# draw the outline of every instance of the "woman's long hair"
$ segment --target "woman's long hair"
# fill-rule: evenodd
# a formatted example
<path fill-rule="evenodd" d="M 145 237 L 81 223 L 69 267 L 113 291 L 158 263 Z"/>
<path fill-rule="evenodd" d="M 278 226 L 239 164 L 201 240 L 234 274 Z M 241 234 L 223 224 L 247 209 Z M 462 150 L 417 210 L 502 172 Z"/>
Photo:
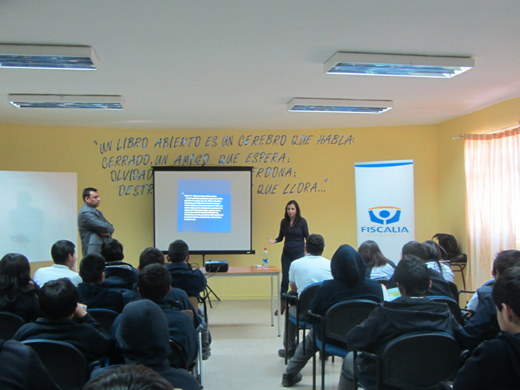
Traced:
<path fill-rule="evenodd" d="M 22 290 L 27 290 L 29 287 L 29 282 L 31 281 L 30 274 L 30 267 L 28 259 L 24 255 L 16 253 L 7 253 L 0 261 L 0 292 L 9 295 L 13 295 Z"/>
<path fill-rule="evenodd" d="M 435 241 L 429 240 L 422 243 L 426 250 L 428 259 L 427 262 L 429 262 L 433 261 L 437 263 L 439 270 L 439 271 L 444 278 L 443 273 L 442 267 L 440 261 L 442 257 L 441 251 L 439 246 Z"/>
<path fill-rule="evenodd" d="M 283 225 L 284 229 L 292 227 L 293 228 L 297 227 L 302 219 L 299 206 L 297 202 L 294 200 L 290 200 L 285 207 L 285 212 L 284 216 Z M 294 205 L 296 209 L 296 213 L 293 225 L 291 227 L 291 223 L 290 218 L 287 212 L 287 207 L 290 205 Z"/>
<path fill-rule="evenodd" d="M 363 258 L 367 264 L 368 267 L 372 268 L 381 267 L 389 263 L 389 259 L 384 256 L 381 251 L 377 243 L 371 240 L 367 240 L 360 245 L 358 249 L 358 252 Z"/>

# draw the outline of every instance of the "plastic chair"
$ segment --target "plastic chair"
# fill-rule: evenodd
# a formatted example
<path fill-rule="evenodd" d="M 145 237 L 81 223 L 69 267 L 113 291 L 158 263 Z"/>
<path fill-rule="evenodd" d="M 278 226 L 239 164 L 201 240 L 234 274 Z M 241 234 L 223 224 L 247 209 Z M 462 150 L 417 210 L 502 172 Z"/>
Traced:
<path fill-rule="evenodd" d="M 137 271 L 119 266 L 110 266 L 108 262 L 105 271 L 105 284 L 110 288 L 122 288 L 130 290 L 132 289 L 133 285 L 137 280 Z"/>
<path fill-rule="evenodd" d="M 455 283 L 451 282 L 448 281 L 448 283 L 449 289 L 454 298 L 458 305 L 459 303 L 460 305 L 459 298 L 459 291 L 457 286 Z"/>
<path fill-rule="evenodd" d="M 321 359 L 321 383 L 322 389 L 325 389 L 325 358 L 327 355 L 345 357 L 349 351 L 346 346 L 346 339 L 347 335 L 352 329 L 366 320 L 374 309 L 379 304 L 374 301 L 366 299 L 355 299 L 337 303 L 330 308 L 324 317 L 316 314 L 310 313 L 310 315 L 316 318 L 321 322 L 322 330 L 320 338 L 314 332 L 314 343 L 320 351 Z M 316 357 L 314 354 L 313 359 L 313 389 L 316 389 Z M 334 344 L 329 343 L 333 340 Z"/>
<path fill-rule="evenodd" d="M 109 309 L 97 308 L 93 308 L 91 309 L 87 309 L 87 311 L 105 330 L 110 331 L 112 325 L 119 314 L 118 312 Z"/>
<path fill-rule="evenodd" d="M 169 366 L 175 368 L 180 368 L 185 369 L 194 375 L 202 390 L 203 386 L 202 349 L 201 333 L 202 332 L 198 331 L 198 352 L 196 362 L 189 366 L 187 359 L 187 355 L 182 347 L 174 340 L 170 338 L 170 349 Z"/>
<path fill-rule="evenodd" d="M 463 326 L 464 322 L 461 308 L 460 307 L 456 301 L 448 297 L 442 296 L 427 296 L 428 299 L 438 302 L 446 303 L 447 304 L 449 309 L 459 324 Z"/>
<path fill-rule="evenodd" d="M 322 283 L 322 281 L 308 286 L 302 290 L 299 296 L 289 294 L 285 294 L 286 299 L 289 306 L 296 306 L 296 317 L 289 314 L 289 307 L 285 313 L 285 345 L 288 346 L 288 330 L 289 320 L 297 327 L 296 337 L 297 335 L 296 345 L 298 345 L 300 341 L 300 330 L 302 330 L 303 347 L 305 348 L 305 333 L 306 329 L 312 329 L 313 323 L 308 321 L 308 313 L 310 306 L 310 304 Z M 287 352 L 286 350 L 285 363 L 287 366 L 288 359 Z M 306 318 L 302 320 L 302 315 Z"/>
<path fill-rule="evenodd" d="M 81 390 L 87 381 L 90 370 L 86 359 L 79 349 L 68 343 L 60 341 L 39 339 L 24 340 L 22 343 L 33 348 L 36 353 L 55 381 L 59 385 L 62 390 Z"/>
<path fill-rule="evenodd" d="M 8 312 L 0 312 L 0 339 L 6 340 L 10 340 L 21 326 L 25 324 L 25 322 L 23 318 L 15 314 Z"/>
<path fill-rule="evenodd" d="M 188 365 L 187 358 L 186 354 L 181 346 L 174 340 L 170 339 L 169 341 L 170 347 L 169 366 L 175 368 L 179 368 L 188 370 Z"/>
<path fill-rule="evenodd" d="M 442 332 L 415 332 L 400 336 L 387 344 L 380 356 L 360 351 L 365 356 L 375 360 L 377 364 L 376 389 L 381 389 L 382 385 L 394 386 L 401 389 L 412 390 L 431 390 L 436 389 L 437 385 L 453 377 L 462 364 L 462 355 L 457 342 L 450 334 Z M 354 384 L 357 385 L 357 381 L 354 368 Z M 354 367 L 356 360 L 356 355 L 354 361 Z"/>

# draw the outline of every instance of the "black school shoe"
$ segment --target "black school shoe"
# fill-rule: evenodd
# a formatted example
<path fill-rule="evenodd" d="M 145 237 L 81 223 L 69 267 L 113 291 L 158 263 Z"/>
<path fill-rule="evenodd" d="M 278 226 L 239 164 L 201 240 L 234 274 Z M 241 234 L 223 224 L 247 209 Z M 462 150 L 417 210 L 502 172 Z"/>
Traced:
<path fill-rule="evenodd" d="M 292 376 L 286 373 L 283 374 L 282 382 L 282 386 L 285 387 L 291 387 L 302 380 L 302 375 L 301 373 L 295 374 L 297 375 Z"/>

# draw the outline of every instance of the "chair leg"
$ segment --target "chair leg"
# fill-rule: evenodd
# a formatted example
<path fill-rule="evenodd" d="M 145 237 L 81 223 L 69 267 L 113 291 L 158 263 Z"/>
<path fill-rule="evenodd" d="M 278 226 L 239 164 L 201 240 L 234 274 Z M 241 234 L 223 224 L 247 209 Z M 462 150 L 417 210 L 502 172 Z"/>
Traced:
<path fill-rule="evenodd" d="M 284 341 L 285 341 L 284 345 L 285 353 L 285 365 L 289 364 L 288 363 L 288 333 L 289 323 L 288 325 L 289 319 L 289 309 L 288 306 L 285 312 L 285 325 L 284 323 L 285 330 Z"/>
<path fill-rule="evenodd" d="M 316 351 L 313 355 L 313 390 L 316 390 Z M 313 333 L 313 341 L 315 347 L 316 345 L 316 336 L 314 332 Z M 305 338 L 304 341 L 305 343 Z"/>
<path fill-rule="evenodd" d="M 325 390 L 325 370 L 326 350 L 326 345 L 324 339 L 322 342 L 321 365 L 321 382 L 322 390 Z"/>

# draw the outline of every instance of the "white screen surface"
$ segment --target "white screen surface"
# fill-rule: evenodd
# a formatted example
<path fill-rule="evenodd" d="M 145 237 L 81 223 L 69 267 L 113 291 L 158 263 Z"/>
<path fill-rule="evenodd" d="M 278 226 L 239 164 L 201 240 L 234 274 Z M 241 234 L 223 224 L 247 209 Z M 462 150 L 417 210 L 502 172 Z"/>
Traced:
<path fill-rule="evenodd" d="M 251 167 L 160 167 L 154 169 L 154 229 L 155 247 L 166 252 L 170 243 L 177 239 L 183 240 L 188 244 L 191 253 L 252 253 L 251 210 Z"/>
<path fill-rule="evenodd" d="M 56 241 L 64 239 L 77 243 L 77 173 L 0 171 L 0 200 L 0 253 L 0 257 L 8 253 L 20 253 L 26 256 L 30 262 L 51 261 L 50 251 L 51 247 Z"/>

